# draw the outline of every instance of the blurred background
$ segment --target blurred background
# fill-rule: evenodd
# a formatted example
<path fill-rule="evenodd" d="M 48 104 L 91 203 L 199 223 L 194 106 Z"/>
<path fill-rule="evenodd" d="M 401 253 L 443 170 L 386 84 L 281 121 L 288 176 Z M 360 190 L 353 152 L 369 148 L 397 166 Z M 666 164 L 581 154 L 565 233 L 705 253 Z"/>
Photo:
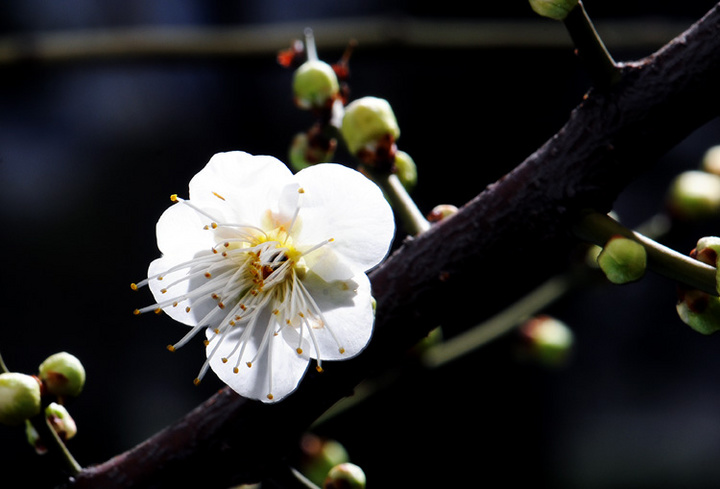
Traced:
<path fill-rule="evenodd" d="M 149 291 L 131 292 L 129 284 L 143 279 L 149 262 L 158 256 L 153 228 L 173 192 L 186 196 L 189 179 L 217 152 L 238 149 L 285 160 L 292 135 L 307 128 L 313 119 L 292 104 L 291 71 L 278 66 L 275 55 L 312 26 L 321 59 L 337 62 L 350 38 L 359 41 L 350 61 L 350 99 L 372 94 L 390 100 L 403 132 L 397 145 L 414 157 L 420 175 L 414 195 L 423 212 L 442 202 L 460 206 L 532 153 L 563 125 L 590 85 L 561 24 L 535 16 L 526 1 L 485 3 L 451 0 L 429 5 L 406 1 L 252 0 L 230 2 L 129 0 L 122 2 L 23 0 L 0 4 L 0 213 L 5 284 L 0 349 L 9 369 L 33 374 L 44 357 L 65 349 L 81 358 L 89 375 L 84 393 L 69 406 L 80 432 L 68 445 L 82 465 L 96 464 L 137 444 L 186 413 L 222 386 L 211 374 L 198 388 L 191 384 L 205 356 L 199 340 L 170 355 L 164 348 L 184 335 L 183 328 L 165 316 L 133 316 L 132 311 L 151 302 Z M 512 335 L 420 377 L 405 379 L 394 388 L 319 427 L 318 434 L 339 440 L 368 476 L 370 487 L 480 486 L 532 484 L 536 488 L 700 488 L 720 485 L 720 345 L 718 337 L 701 337 L 675 316 L 675 285 L 650 273 L 642 282 L 620 287 L 602 284 L 574 292 L 548 309 L 572 328 L 577 342 L 569 365 L 551 370 L 516 359 L 517 338 Z M 588 0 L 584 3 L 617 61 L 647 56 L 703 15 L 716 2 L 631 2 Z M 663 209 L 666 187 L 677 172 L 697 167 L 707 147 L 720 143 L 720 124 L 716 119 L 690 136 L 622 194 L 615 210 L 632 227 Z M 149 32 L 187 40 L 189 36 L 227 34 L 224 52 L 72 56 L 121 33 L 125 47 L 141 43 Z M 35 469 L 42 466 L 24 439 L 23 430 L 0 426 L 0 467 L 8 471 L 32 470 L 30 487 L 52 487 L 57 477 Z M 716 221 L 671 234 L 665 242 L 687 253 L 701 235 L 717 234 Z M 351 162 L 341 151 L 336 159 Z"/>

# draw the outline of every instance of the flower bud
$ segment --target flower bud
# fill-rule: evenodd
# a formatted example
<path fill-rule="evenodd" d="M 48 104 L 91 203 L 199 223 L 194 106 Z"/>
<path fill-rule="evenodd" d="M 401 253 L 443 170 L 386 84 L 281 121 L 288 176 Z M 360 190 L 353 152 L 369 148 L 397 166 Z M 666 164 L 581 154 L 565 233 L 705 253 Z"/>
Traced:
<path fill-rule="evenodd" d="M 720 237 L 708 236 L 700 239 L 697 243 L 696 248 L 691 251 L 690 255 L 691 257 L 711 266 L 716 267 L 716 289 L 720 295 Z"/>
<path fill-rule="evenodd" d="M 84 386 L 86 373 L 83 366 L 79 359 L 73 355 L 66 352 L 59 352 L 47 358 L 39 367 L 39 377 L 45 384 L 49 392 L 57 396 L 63 397 L 68 396 L 74 397 L 80 394 Z"/>
<path fill-rule="evenodd" d="M 36 378 L 32 376 L 20 373 L 12 372 L 0 373 L 0 423 L 8 425 L 18 425 L 39 413 L 41 406 L 40 384 Z"/>
<path fill-rule="evenodd" d="M 395 154 L 395 160 L 394 162 L 395 172 L 398 178 L 407 191 L 410 192 L 415 186 L 417 182 L 417 168 L 415 162 L 406 152 L 397 150 Z"/>
<path fill-rule="evenodd" d="M 289 153 L 289 158 L 292 169 L 296 172 L 318 163 L 328 162 L 332 160 L 338 142 L 334 139 L 321 138 L 314 129 L 309 132 L 303 132 L 296 134 L 292 141 Z"/>
<path fill-rule="evenodd" d="M 523 348 L 525 354 L 543 365 L 552 367 L 561 366 L 565 364 L 572 350 L 574 342 L 574 335 L 571 329 L 563 322 L 555 318 L 545 315 L 540 315 L 525 322 L 520 328 L 520 332 L 524 341 Z"/>
<path fill-rule="evenodd" d="M 342 121 L 341 132 L 350 152 L 355 154 L 368 146 L 372 147 L 388 137 L 393 141 L 399 137 L 400 131 L 393 111 L 389 103 L 383 99 L 368 96 L 356 100 L 347 105 Z"/>
<path fill-rule="evenodd" d="M 625 238 L 621 236 L 614 236 L 607 242 L 598 256 L 597 261 L 601 269 L 612 283 L 619 284 L 623 284 L 639 280 L 645 273 L 647 262 L 646 252 L 643 246 L 639 243 L 631 239 Z"/>
<path fill-rule="evenodd" d="M 535 12 L 540 15 L 546 17 L 556 20 L 564 20 L 572 9 L 578 4 L 578 0 L 529 0 L 530 5 Z"/>
<path fill-rule="evenodd" d="M 680 296 L 676 308 L 680 319 L 696 331 L 702 334 L 708 335 L 720 330 L 720 298 L 711 295 L 699 290 L 686 290 L 680 289 Z"/>
<path fill-rule="evenodd" d="M 323 108 L 330 106 L 338 95 L 340 88 L 338 79 L 336 73 L 329 64 L 319 60 L 309 60 L 304 63 L 295 71 L 293 81 L 293 90 L 296 103 L 299 107 L 304 109 Z"/>
<path fill-rule="evenodd" d="M 74 437 L 77 433 L 77 426 L 70 414 L 64 406 L 56 403 L 50 403 L 45 410 L 45 414 L 52 427 L 63 441 L 68 440 Z"/>
<path fill-rule="evenodd" d="M 720 145 L 716 145 L 707 150 L 704 155 L 702 161 L 702 169 L 706 172 L 711 173 L 716 175 L 720 175 Z"/>
<path fill-rule="evenodd" d="M 694 170 L 681 173 L 672 181 L 668 194 L 668 206 L 671 213 L 680 219 L 699 220 L 717 216 L 720 211 L 720 175 Z"/>
<path fill-rule="evenodd" d="M 357 465 L 350 463 L 343 463 L 333 467 L 329 472 L 324 482 L 323 489 L 364 489 L 366 486 L 366 477 L 364 471 Z"/>
<path fill-rule="evenodd" d="M 448 204 L 441 204 L 434 207 L 428 215 L 426 219 L 430 222 L 438 222 L 447 218 L 457 213 L 458 209 L 456 206 Z"/>
<path fill-rule="evenodd" d="M 303 454 L 302 473 L 317 485 L 321 485 L 331 468 L 342 463 L 348 462 L 349 458 L 348 453 L 341 443 L 334 440 L 325 439 L 309 433 L 303 436 L 301 442 L 301 449 Z"/>

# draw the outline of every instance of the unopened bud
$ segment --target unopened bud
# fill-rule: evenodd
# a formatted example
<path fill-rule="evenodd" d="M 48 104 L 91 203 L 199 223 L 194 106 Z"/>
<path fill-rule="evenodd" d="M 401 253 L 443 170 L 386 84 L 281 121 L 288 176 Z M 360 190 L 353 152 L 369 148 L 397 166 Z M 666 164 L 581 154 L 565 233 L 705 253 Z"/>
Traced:
<path fill-rule="evenodd" d="M 355 100 L 346 106 L 342 122 L 341 132 L 350 152 L 356 154 L 367 147 L 373 147 L 385 139 L 389 138 L 393 141 L 398 139 L 400 132 L 394 113 L 389 103 L 383 99 L 368 96 Z"/>
<path fill-rule="evenodd" d="M 456 206 L 448 204 L 441 204 L 434 207 L 428 215 L 426 219 L 430 222 L 438 222 L 447 218 L 457 213 L 458 209 Z"/>
<path fill-rule="evenodd" d="M 525 322 L 520 328 L 520 332 L 524 341 L 522 346 L 524 354 L 543 365 L 552 367 L 561 366 L 565 364 L 572 350 L 574 343 L 574 335 L 571 329 L 563 322 L 555 318 L 545 315 L 540 315 Z"/>
<path fill-rule="evenodd" d="M 720 175 L 720 145 L 716 145 L 707 150 L 704 155 L 702 161 L 702 169 L 707 172 L 717 175 Z"/>
<path fill-rule="evenodd" d="M 364 489 L 366 486 L 366 477 L 364 471 L 357 465 L 350 463 L 343 463 L 333 467 L 329 472 L 324 482 L 323 489 Z"/>
<path fill-rule="evenodd" d="M 706 264 L 716 267 L 716 290 L 720 295 L 720 237 L 712 236 L 708 236 L 700 239 L 697 243 L 696 248 L 691 251 L 690 256 Z"/>
<path fill-rule="evenodd" d="M 680 296 L 676 307 L 678 314 L 682 321 L 698 332 L 702 334 L 708 335 L 720 330 L 720 298 L 711 295 L 699 290 L 686 290 L 680 289 Z"/>
<path fill-rule="evenodd" d="M 309 60 L 304 63 L 295 71 L 293 81 L 293 90 L 296 103 L 299 107 L 304 109 L 323 108 L 329 107 L 338 95 L 340 90 L 339 83 L 336 73 L 329 64 L 319 60 Z"/>
<path fill-rule="evenodd" d="M 47 358 L 39 367 L 39 377 L 45 384 L 49 392 L 57 396 L 63 397 L 67 396 L 74 397 L 80 394 L 84 386 L 86 373 L 83 366 L 79 359 L 70 353 L 64 352 L 59 352 Z"/>
<path fill-rule="evenodd" d="M 409 154 L 399 150 L 395 152 L 395 160 L 394 162 L 395 172 L 398 178 L 407 191 L 410 192 L 415 186 L 417 182 L 417 168 L 415 162 Z"/>
<path fill-rule="evenodd" d="M 529 0 L 530 5 L 535 12 L 540 15 L 546 17 L 556 20 L 564 20 L 572 9 L 578 4 L 578 0 Z"/>
<path fill-rule="evenodd" d="M 702 171 L 693 170 L 681 173 L 672 181 L 668 195 L 668 208 L 673 215 L 681 219 L 694 220 L 705 219 L 720 215 L 720 175 L 710 173 Z"/>
<path fill-rule="evenodd" d="M 303 454 L 302 473 L 317 485 L 322 485 L 325 478 L 331 468 L 336 465 L 350 461 L 347 452 L 343 445 L 337 441 L 329 439 L 325 439 L 311 433 L 307 433 L 302 438 L 301 443 L 301 447 Z"/>
<path fill-rule="evenodd" d="M 32 376 L 20 373 L 12 372 L 0 373 L 0 423 L 15 426 L 36 415 L 40 412 L 41 404 L 40 384 L 36 378 Z"/>
<path fill-rule="evenodd" d="M 74 437 L 77 433 L 77 426 L 70 414 L 64 406 L 56 403 L 50 403 L 45 410 L 45 414 L 52 427 L 62 440 L 68 440 Z"/>
<path fill-rule="evenodd" d="M 318 163 L 328 162 L 331 161 L 334 155 L 337 143 L 336 139 L 329 139 L 321 138 L 313 131 L 296 134 L 292 141 L 289 153 L 289 158 L 292 169 L 298 171 Z"/>
<path fill-rule="evenodd" d="M 614 236 L 607 242 L 598 256 L 597 261 L 599 266 L 606 276 L 612 283 L 619 284 L 623 284 L 639 280 L 645 273 L 647 262 L 647 256 L 644 247 L 639 243 L 633 240 L 620 236 Z"/>

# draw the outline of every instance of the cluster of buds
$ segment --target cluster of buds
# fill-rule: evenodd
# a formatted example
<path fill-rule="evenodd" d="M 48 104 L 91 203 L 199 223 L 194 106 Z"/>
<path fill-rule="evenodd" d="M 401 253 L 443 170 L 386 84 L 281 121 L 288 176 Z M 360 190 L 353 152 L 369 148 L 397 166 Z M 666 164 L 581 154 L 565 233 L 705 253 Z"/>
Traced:
<path fill-rule="evenodd" d="M 69 398 L 73 398 L 80 394 L 85 382 L 85 370 L 80 361 L 74 356 L 66 352 L 59 352 L 49 357 L 40 364 L 37 375 L 32 375 L 16 372 L 5 372 L 0 375 L 0 423 L 13 426 L 25 423 L 28 440 L 38 453 L 46 452 L 45 444 L 31 422 L 31 420 L 43 414 L 60 439 L 67 440 L 73 437 L 77 431 L 75 423 L 64 405 Z"/>
<path fill-rule="evenodd" d="M 341 443 L 335 440 L 320 437 L 311 433 L 307 433 L 302 437 L 300 446 L 302 455 L 301 466 L 301 472 L 314 484 L 325 489 L 365 489 L 366 479 L 363 470 L 358 466 L 349 462 L 349 457 L 347 451 Z"/>
<path fill-rule="evenodd" d="M 703 334 L 710 334 L 720 330 L 720 298 L 699 290 L 678 286 L 678 302 L 676 307 L 679 317 L 688 325 L 695 330 Z M 720 261 L 720 237 L 704 237 L 699 240 L 696 247 L 691 251 L 690 256 L 704 263 L 717 268 Z M 720 276 L 716 274 L 716 287 L 720 292 Z"/>
<path fill-rule="evenodd" d="M 407 152 L 398 150 L 396 142 L 400 135 L 400 130 L 392 108 L 386 100 L 370 96 L 360 98 L 349 103 L 349 90 L 347 80 L 349 76 L 348 62 L 354 43 L 350 44 L 338 63 L 331 65 L 317 58 L 312 31 L 305 30 L 305 47 L 297 40 L 289 50 L 282 51 L 278 56 L 279 63 L 287 67 L 296 67 L 292 85 L 294 102 L 300 109 L 312 111 L 317 121 L 306 131 L 299 133 L 293 138 L 289 153 L 290 162 L 294 170 L 298 171 L 308 166 L 333 160 L 339 139 L 363 167 L 370 170 L 395 173 L 407 190 L 412 189 L 417 181 L 416 164 Z M 303 62 L 298 61 L 304 57 L 308 58 Z"/>

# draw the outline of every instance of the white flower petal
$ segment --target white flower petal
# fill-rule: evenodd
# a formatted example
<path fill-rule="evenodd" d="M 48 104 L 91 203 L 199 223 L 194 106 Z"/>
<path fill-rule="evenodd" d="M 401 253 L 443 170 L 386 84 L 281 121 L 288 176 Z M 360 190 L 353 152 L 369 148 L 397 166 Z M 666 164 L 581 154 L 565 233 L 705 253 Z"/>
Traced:
<path fill-rule="evenodd" d="M 293 175 L 283 163 L 271 156 L 255 156 L 238 151 L 215 154 L 210 160 L 204 169 L 194 176 L 189 185 L 191 203 L 212 214 L 221 214 L 216 217 L 234 224 L 247 224 L 258 225 L 266 212 L 277 206 L 280 194 L 284 186 L 292 182 Z"/>
<path fill-rule="evenodd" d="M 314 321 L 312 332 L 318 345 L 319 356 L 307 330 L 302 331 L 304 343 L 303 349 L 309 348 L 310 357 L 325 360 L 345 360 L 357 355 L 365 348 L 372 334 L 374 318 L 369 277 L 361 273 L 348 280 L 327 282 L 313 274 L 308 274 L 303 283 L 322 313 L 325 325 Z M 283 332 L 288 343 L 294 347 L 298 344 L 298 330 L 294 328 L 285 328 Z"/>
<path fill-rule="evenodd" d="M 265 402 L 278 402 L 296 389 L 308 366 L 309 358 L 306 354 L 300 355 L 279 336 L 274 335 L 275 328 L 268 325 L 271 313 L 264 313 L 259 318 L 247 342 L 244 352 L 238 344 L 246 328 L 239 328 L 230 332 L 226 338 L 209 331 L 206 336 L 210 341 L 206 349 L 211 367 L 218 377 L 240 395 Z M 267 348 L 258 356 L 258 346 L 262 343 L 264 334 L 269 331 Z M 252 362 L 252 366 L 248 367 L 247 362 Z M 272 399 L 268 398 L 268 394 L 272 394 Z M 225 363 L 222 358 L 228 359 Z"/>
<path fill-rule="evenodd" d="M 208 220 L 183 203 L 176 203 L 164 211 L 157 223 L 156 228 L 157 241 L 159 250 L 165 255 L 174 255 L 180 262 L 192 257 L 200 250 L 209 250 L 214 244 L 212 234 L 203 229 Z"/>
<path fill-rule="evenodd" d="M 377 185 L 358 172 L 337 164 L 320 164 L 302 170 L 294 176 L 304 190 L 300 204 L 300 216 L 303 224 L 293 236 L 299 244 L 310 245 L 332 238 L 334 239 L 330 246 L 339 259 L 352 269 L 364 271 L 376 265 L 387 255 L 394 233 L 394 219 L 392 210 Z M 323 275 L 327 280 L 333 277 Z"/>

